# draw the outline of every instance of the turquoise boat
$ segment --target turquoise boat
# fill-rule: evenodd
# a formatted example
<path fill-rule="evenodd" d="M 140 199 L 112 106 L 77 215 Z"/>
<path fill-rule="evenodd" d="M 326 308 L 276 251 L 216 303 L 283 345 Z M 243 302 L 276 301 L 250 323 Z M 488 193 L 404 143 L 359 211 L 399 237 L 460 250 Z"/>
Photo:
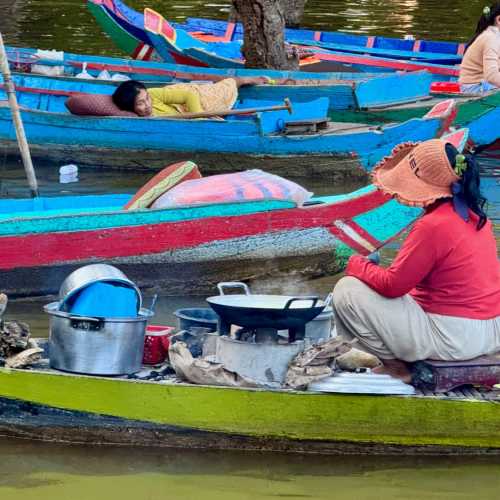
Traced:
<path fill-rule="evenodd" d="M 13 297 L 39 296 L 57 293 L 62 280 L 71 271 L 83 265 L 106 261 L 117 265 L 142 288 L 154 288 L 168 294 L 199 294 L 213 290 L 217 283 L 228 278 L 250 280 L 262 277 L 278 277 L 291 271 L 301 274 L 304 278 L 334 273 L 343 269 L 347 257 L 354 252 L 368 254 L 394 238 L 420 215 L 420 209 L 401 206 L 371 185 L 348 194 L 315 197 L 302 208 L 289 201 L 267 199 L 176 208 L 127 210 L 123 207 L 130 201 L 132 195 L 109 195 L 42 197 L 34 199 L 0 199 L 0 279 L 2 291 Z"/>
<path fill-rule="evenodd" d="M 116 264 L 141 287 L 159 289 L 170 294 L 204 293 L 229 276 L 233 279 L 250 280 L 265 276 L 279 276 L 289 272 L 300 273 L 304 278 L 338 272 L 343 269 L 347 257 L 354 252 L 369 254 L 392 240 L 421 214 L 419 209 L 403 206 L 370 185 L 353 192 L 340 195 L 314 197 L 301 207 L 288 200 L 269 199 L 269 192 L 264 189 L 262 199 L 163 209 L 125 209 L 133 195 L 109 194 L 105 195 L 44 197 L 32 199 L 0 199 L 0 279 L 2 291 L 12 296 L 38 296 L 56 293 L 65 275 L 83 265 L 106 261 Z M 461 130 L 442 138 L 461 150 L 467 142 L 467 130 Z M 194 166 L 189 161 L 188 170 Z"/>

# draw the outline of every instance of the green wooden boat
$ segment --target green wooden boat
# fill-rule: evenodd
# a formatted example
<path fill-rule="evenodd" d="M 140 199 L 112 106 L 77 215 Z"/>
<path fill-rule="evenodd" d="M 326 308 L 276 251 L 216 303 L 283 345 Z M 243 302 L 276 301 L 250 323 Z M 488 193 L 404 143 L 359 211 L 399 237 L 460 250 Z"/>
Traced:
<path fill-rule="evenodd" d="M 500 130 L 497 125 L 500 119 L 500 90 L 482 96 L 461 96 L 457 94 L 439 94 L 429 99 L 401 105 L 366 108 L 359 111 L 345 111 L 329 114 L 337 121 L 344 121 L 349 122 L 362 121 L 366 123 L 393 123 L 422 117 L 430 109 L 453 95 L 457 108 L 457 114 L 453 123 L 454 127 L 469 127 L 470 137 L 475 145 L 490 145 L 500 138 Z"/>
<path fill-rule="evenodd" d="M 39 366 L 29 370 L 0 368 L 0 434 L 5 436 L 65 442 L 173 447 L 258 450 L 331 454 L 344 453 L 417 453 L 422 454 L 449 453 L 472 454 L 500 453 L 500 397 L 498 392 L 482 392 L 472 389 L 439 395 L 428 391 L 411 396 L 392 396 L 341 394 L 203 386 L 164 381 L 148 381 L 67 374 Z"/>

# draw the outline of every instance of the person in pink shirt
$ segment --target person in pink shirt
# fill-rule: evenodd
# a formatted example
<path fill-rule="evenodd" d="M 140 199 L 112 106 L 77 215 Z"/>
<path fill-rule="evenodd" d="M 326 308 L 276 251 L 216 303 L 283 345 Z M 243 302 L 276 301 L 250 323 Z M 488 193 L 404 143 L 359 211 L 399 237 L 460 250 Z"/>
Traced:
<path fill-rule="evenodd" d="M 477 25 L 476 31 L 472 38 L 467 45 L 460 68 L 459 80 L 461 91 L 465 93 L 482 93 L 494 90 L 500 88 L 500 2 L 497 2 L 489 7 L 485 7 Z"/>
<path fill-rule="evenodd" d="M 402 204 L 425 208 L 424 213 L 413 226 L 392 264 L 386 269 L 367 258 L 357 255 L 350 257 L 346 270 L 346 276 L 339 281 L 334 289 L 337 334 L 349 339 L 358 338 L 358 347 L 379 357 L 385 365 L 375 370 L 409 381 L 411 376 L 405 363 L 426 359 L 443 360 L 464 360 L 500 351 L 500 265 L 492 225 L 484 211 L 485 199 L 480 193 L 479 168 L 473 155 L 460 155 L 455 147 L 436 138 L 419 144 L 405 143 L 375 167 L 373 174 L 374 183 L 383 191 L 393 196 Z"/>

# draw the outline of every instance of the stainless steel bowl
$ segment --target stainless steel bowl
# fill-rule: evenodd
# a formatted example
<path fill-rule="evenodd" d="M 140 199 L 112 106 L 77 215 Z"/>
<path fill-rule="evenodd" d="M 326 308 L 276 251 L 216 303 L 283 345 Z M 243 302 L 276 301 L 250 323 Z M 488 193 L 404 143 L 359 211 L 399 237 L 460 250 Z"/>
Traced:
<path fill-rule="evenodd" d="M 61 285 L 59 291 L 60 306 L 61 310 L 65 310 L 65 306 L 69 299 L 78 292 L 90 285 L 97 282 L 120 283 L 124 284 L 135 290 L 138 298 L 138 309 L 142 308 L 142 295 L 138 287 L 121 271 L 116 267 L 106 264 L 92 264 L 79 268 L 68 275 Z"/>

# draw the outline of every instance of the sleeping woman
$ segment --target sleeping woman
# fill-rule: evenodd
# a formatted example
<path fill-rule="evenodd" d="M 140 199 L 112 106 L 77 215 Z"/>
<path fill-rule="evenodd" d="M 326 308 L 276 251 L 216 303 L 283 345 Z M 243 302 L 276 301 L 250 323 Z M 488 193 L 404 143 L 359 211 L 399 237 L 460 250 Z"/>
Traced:
<path fill-rule="evenodd" d="M 267 83 L 267 78 L 226 78 L 214 83 L 184 83 L 169 85 L 159 88 L 147 88 L 140 82 L 133 80 L 125 81 L 117 88 L 112 97 L 115 105 L 123 111 L 135 112 L 139 116 L 143 117 L 177 115 L 184 113 L 190 113 L 220 111 L 230 110 L 234 105 L 238 97 L 238 88 L 243 85 L 249 85 Z"/>

